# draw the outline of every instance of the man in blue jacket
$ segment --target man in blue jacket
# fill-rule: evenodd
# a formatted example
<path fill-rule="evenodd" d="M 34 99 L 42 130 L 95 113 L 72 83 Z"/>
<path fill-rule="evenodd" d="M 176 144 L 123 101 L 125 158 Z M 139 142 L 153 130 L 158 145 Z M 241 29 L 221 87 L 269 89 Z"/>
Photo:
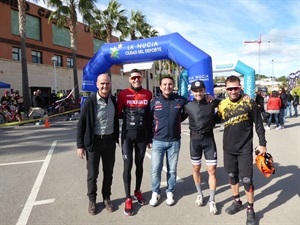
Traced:
<path fill-rule="evenodd" d="M 77 127 L 77 156 L 83 159 L 86 155 L 87 165 L 87 186 L 88 190 L 87 195 L 89 199 L 88 211 L 91 215 L 95 215 L 97 212 L 96 206 L 97 186 L 97 181 L 99 170 L 100 158 L 102 158 L 102 167 L 103 175 L 102 190 L 103 204 L 106 209 L 111 212 L 114 211 L 114 207 L 110 199 L 113 174 L 113 170 L 115 162 L 115 155 L 116 143 L 118 143 L 119 131 L 119 124 L 116 101 L 114 96 L 110 95 L 111 81 L 107 74 L 100 74 L 97 79 L 97 86 L 98 90 L 96 94 L 91 94 L 86 100 L 81 110 L 80 116 Z"/>
<path fill-rule="evenodd" d="M 161 175 L 163 164 L 164 155 L 166 155 L 167 163 L 167 185 L 166 196 L 167 194 L 166 204 L 170 206 L 174 204 L 174 192 L 177 174 L 177 166 L 180 148 L 181 130 L 181 122 L 185 119 L 183 109 L 186 102 L 185 98 L 174 93 L 173 94 L 174 86 L 174 79 L 169 76 L 161 78 L 160 85 L 161 94 L 153 99 L 150 104 L 150 108 L 153 120 L 153 143 L 148 147 L 152 146 L 151 167 L 152 197 L 149 203 L 152 206 L 156 206 L 160 198 L 160 191 Z"/>

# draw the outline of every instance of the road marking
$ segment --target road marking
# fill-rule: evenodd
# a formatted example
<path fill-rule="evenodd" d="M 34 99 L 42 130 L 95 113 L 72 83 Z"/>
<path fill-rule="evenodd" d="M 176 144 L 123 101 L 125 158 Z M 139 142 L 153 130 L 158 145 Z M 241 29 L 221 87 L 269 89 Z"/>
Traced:
<path fill-rule="evenodd" d="M 183 181 L 178 175 L 176 178 L 177 182 L 183 182 Z M 147 158 L 151 159 L 151 155 L 147 152 L 145 153 L 146 157 L 149 157 Z M 167 171 L 167 170 L 166 166 L 163 166 L 163 169 L 166 173 Z M 166 185 L 168 183 L 164 182 L 161 182 L 162 185 Z"/>
<path fill-rule="evenodd" d="M 21 214 L 16 224 L 17 225 L 26 225 L 28 221 L 28 219 L 31 213 L 32 209 L 35 204 L 35 202 L 37 195 L 39 191 L 46 172 L 50 162 L 54 150 L 57 143 L 57 141 L 53 141 L 50 149 L 46 157 L 42 166 L 35 182 L 31 191 L 30 195 L 29 195 Z"/>
<path fill-rule="evenodd" d="M 28 161 L 18 162 L 4 163 L 0 164 L 0 166 L 15 165 L 21 164 L 34 163 L 43 162 L 46 160 L 34 160 L 32 161 Z"/>
<path fill-rule="evenodd" d="M 56 200 L 54 199 L 49 199 L 45 200 L 35 201 L 34 203 L 35 207 L 36 205 L 40 205 L 52 203 Z"/>

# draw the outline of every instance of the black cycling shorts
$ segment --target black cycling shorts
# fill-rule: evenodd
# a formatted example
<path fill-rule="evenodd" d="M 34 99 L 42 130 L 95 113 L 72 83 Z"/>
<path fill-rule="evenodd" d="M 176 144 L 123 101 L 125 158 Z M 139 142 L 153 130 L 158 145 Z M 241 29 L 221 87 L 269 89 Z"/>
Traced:
<path fill-rule="evenodd" d="M 245 177 L 252 178 L 253 176 L 253 156 L 252 152 L 241 154 L 235 154 L 229 153 L 226 151 L 224 151 L 224 166 L 225 170 L 227 173 L 231 173 L 239 175 L 241 177 Z"/>
<path fill-rule="evenodd" d="M 206 165 L 210 166 L 211 165 L 216 165 L 217 163 L 217 149 L 213 134 L 208 136 L 205 136 L 204 135 L 202 139 L 190 139 L 190 153 L 191 161 L 193 165 L 200 165 L 201 163 L 202 155 L 204 152 L 205 159 L 206 161 Z"/>

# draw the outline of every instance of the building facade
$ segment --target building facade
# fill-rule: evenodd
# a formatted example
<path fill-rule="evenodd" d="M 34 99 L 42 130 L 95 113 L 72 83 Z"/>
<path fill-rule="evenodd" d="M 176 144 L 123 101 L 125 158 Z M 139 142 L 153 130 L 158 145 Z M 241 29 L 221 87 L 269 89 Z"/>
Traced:
<path fill-rule="evenodd" d="M 40 88 L 43 93 L 43 97 L 48 98 L 53 90 L 69 90 L 74 88 L 73 75 L 73 61 L 71 56 L 70 39 L 70 35 L 68 27 L 60 29 L 53 22 L 48 19 L 51 12 L 50 10 L 26 1 L 26 52 L 30 93 Z M 18 14 L 18 0 L 0 0 L 0 81 L 11 85 L 11 92 L 18 89 L 22 94 L 21 53 L 21 45 L 19 33 Z M 88 27 L 82 23 L 78 23 L 77 28 L 77 65 L 79 89 L 81 91 L 82 77 L 82 72 L 84 67 L 105 41 L 90 33 Z M 112 79 L 112 93 L 115 94 L 120 90 L 128 86 L 128 74 L 124 74 L 120 73 L 122 65 L 115 65 L 111 67 Z M 152 90 L 154 81 L 149 81 L 149 89 Z M 115 42 L 119 41 L 117 37 L 113 37 L 112 41 Z"/>

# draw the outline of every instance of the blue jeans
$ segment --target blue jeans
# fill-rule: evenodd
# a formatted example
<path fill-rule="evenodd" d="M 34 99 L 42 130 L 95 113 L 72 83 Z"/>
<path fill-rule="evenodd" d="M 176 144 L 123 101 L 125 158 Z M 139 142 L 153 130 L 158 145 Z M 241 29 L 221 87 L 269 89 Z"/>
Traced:
<path fill-rule="evenodd" d="M 279 117 L 280 120 L 279 121 L 281 126 L 284 126 L 286 117 L 287 109 L 285 108 L 281 108 L 280 111 L 280 116 L 279 114 L 280 118 Z"/>
<path fill-rule="evenodd" d="M 164 156 L 166 153 L 167 175 L 167 187 L 168 185 L 166 192 L 174 192 L 175 184 L 176 186 L 177 169 L 177 165 L 179 156 L 180 146 L 181 143 L 179 139 L 179 141 L 170 142 L 158 141 L 153 139 L 152 147 L 151 166 L 151 176 L 152 188 L 152 192 L 160 193 L 161 174 L 163 165 Z"/>
<path fill-rule="evenodd" d="M 294 109 L 294 116 L 298 116 L 298 108 L 297 110 L 298 105 L 293 105 Z"/>
<path fill-rule="evenodd" d="M 267 123 L 268 127 L 270 127 L 270 124 L 271 126 L 273 116 L 274 116 L 276 125 L 277 128 L 279 125 L 279 118 L 278 120 L 279 114 L 277 113 L 270 113 L 270 116 Z"/>
<path fill-rule="evenodd" d="M 290 102 L 286 102 L 288 103 L 288 107 L 286 109 L 286 117 L 288 113 L 289 110 L 289 114 L 291 118 L 292 116 L 292 103 Z"/>

